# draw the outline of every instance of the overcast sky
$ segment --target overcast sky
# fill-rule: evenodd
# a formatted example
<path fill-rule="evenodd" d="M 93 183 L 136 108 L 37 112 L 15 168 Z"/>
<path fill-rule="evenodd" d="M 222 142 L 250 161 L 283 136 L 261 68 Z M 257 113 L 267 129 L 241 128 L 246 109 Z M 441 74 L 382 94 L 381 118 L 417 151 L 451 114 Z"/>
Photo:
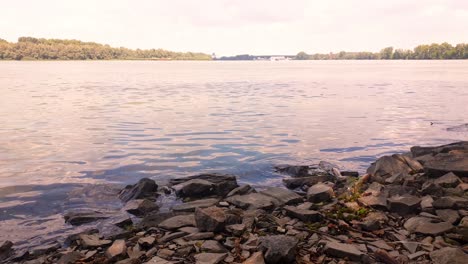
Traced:
<path fill-rule="evenodd" d="M 19 36 L 77 39 L 133 48 L 161 48 L 178 51 L 197 51 L 222 55 L 231 55 L 244 53 L 255 54 L 295 54 L 299 51 L 305 51 L 309 53 L 337 51 L 377 51 L 386 46 L 412 48 L 418 44 L 448 41 L 452 44 L 468 42 L 468 0 L 286 0 L 121 0 L 0 0 L 0 38 L 15 42 Z"/>

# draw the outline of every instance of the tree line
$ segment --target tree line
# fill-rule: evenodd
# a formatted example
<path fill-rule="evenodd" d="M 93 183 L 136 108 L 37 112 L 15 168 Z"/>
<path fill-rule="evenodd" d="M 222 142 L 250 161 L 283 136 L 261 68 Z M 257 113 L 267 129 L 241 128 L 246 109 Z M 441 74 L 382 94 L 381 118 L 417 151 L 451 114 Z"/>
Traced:
<path fill-rule="evenodd" d="M 299 60 L 376 60 L 380 59 L 389 60 L 429 60 L 452 59 L 468 59 L 468 44 L 463 43 L 453 46 L 446 42 L 439 44 L 435 43 L 428 45 L 419 45 L 412 50 L 406 49 L 395 49 L 392 47 L 387 47 L 376 53 L 370 52 L 348 52 L 342 51 L 338 53 L 318 54 L 308 54 L 304 52 L 299 52 L 294 59 Z"/>
<path fill-rule="evenodd" d="M 27 37 L 20 37 L 16 43 L 12 43 L 0 38 L 0 60 L 115 60 L 133 60 L 131 59 L 142 60 L 210 60 L 211 56 L 203 53 L 185 52 L 176 52 L 159 49 L 149 49 L 145 50 L 139 49 L 135 50 L 121 47 L 115 48 L 110 46 L 92 42 L 84 42 L 77 40 L 50 39 Z"/>

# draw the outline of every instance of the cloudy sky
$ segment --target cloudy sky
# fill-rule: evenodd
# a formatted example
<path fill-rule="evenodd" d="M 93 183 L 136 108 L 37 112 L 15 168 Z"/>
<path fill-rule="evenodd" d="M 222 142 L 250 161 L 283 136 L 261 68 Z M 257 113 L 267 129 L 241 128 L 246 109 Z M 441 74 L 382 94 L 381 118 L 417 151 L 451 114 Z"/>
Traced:
<path fill-rule="evenodd" d="M 98 0 L 18 0 L 12 1 L 0 0 L 0 38 L 15 42 L 19 36 L 77 39 L 133 48 L 161 48 L 178 51 L 197 51 L 227 55 L 246 53 L 255 54 L 294 54 L 301 50 L 311 53 L 347 50 L 348 51 L 377 51 L 386 46 L 412 48 L 419 44 L 445 41 L 454 44 L 468 41 L 468 0 L 281 0 Z"/>

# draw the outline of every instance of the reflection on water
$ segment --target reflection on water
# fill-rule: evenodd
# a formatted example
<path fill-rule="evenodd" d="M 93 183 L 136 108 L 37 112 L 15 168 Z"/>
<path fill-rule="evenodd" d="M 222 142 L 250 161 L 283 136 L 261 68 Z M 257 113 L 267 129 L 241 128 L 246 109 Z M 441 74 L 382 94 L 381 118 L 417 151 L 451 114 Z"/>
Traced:
<path fill-rule="evenodd" d="M 238 175 L 241 181 L 253 184 L 279 184 L 281 176 L 272 172 L 272 165 L 287 163 L 312 163 L 322 160 L 336 162 L 349 169 L 364 170 L 370 161 L 381 155 L 406 150 L 414 144 L 440 144 L 468 138 L 465 125 L 468 108 L 468 61 L 364 61 L 214 62 L 161 62 L 114 61 L 110 62 L 0 62 L 0 187 L 9 187 L 10 195 L 0 194 L 1 228 L 6 226 L 5 221 L 23 217 L 51 217 L 74 205 L 70 202 L 64 203 L 74 186 L 101 183 L 133 183 L 143 176 L 160 181 L 201 172 L 226 172 Z M 37 199 L 51 206 L 47 210 L 37 207 Z M 458 126 L 462 129 L 447 129 Z"/>

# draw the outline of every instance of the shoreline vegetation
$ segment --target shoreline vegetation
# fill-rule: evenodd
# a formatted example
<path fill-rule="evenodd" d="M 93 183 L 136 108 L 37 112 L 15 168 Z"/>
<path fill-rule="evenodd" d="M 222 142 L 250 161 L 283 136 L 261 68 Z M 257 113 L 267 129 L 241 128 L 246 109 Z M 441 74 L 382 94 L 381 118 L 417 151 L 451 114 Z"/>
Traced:
<path fill-rule="evenodd" d="M 20 37 L 16 43 L 6 41 L 0 38 L 0 60 L 25 60 L 29 61 L 42 60 L 156 60 L 160 61 L 173 60 L 228 60 L 232 61 L 267 60 L 457 60 L 468 59 L 468 44 L 461 43 L 454 46 L 446 42 L 439 44 L 435 43 L 427 45 L 419 45 L 412 50 L 406 49 L 395 49 L 392 47 L 387 47 L 378 52 L 349 52 L 343 51 L 336 53 L 323 53 L 309 54 L 303 51 L 295 55 L 253 55 L 245 54 L 233 56 L 225 56 L 217 58 L 216 56 L 203 53 L 193 52 L 177 52 L 160 49 L 130 49 L 122 47 L 116 48 L 108 45 L 91 42 L 85 42 L 77 40 L 53 39 L 26 37 Z"/>
<path fill-rule="evenodd" d="M 5 263 L 59 263 L 178 264 L 210 264 L 241 263 L 245 264 L 382 263 L 387 264 L 420 263 L 450 264 L 465 263 L 468 258 L 468 140 L 435 147 L 412 147 L 408 153 L 383 156 L 372 163 L 364 176 L 322 160 L 318 165 L 276 166 L 277 172 L 285 175 L 283 187 L 266 187 L 257 190 L 248 185 L 238 185 L 236 175 L 204 174 L 170 180 L 167 185 L 160 186 L 153 180 L 145 178 L 115 194 L 122 201 L 122 209 L 116 213 L 83 210 L 66 212 L 63 220 L 72 227 L 87 225 L 88 230 L 78 232 L 61 241 L 46 241 L 38 247 L 18 250 L 11 241 L 0 242 L 0 262 Z M 170 199 L 176 199 L 180 202 L 167 209 L 163 209 Z"/>

